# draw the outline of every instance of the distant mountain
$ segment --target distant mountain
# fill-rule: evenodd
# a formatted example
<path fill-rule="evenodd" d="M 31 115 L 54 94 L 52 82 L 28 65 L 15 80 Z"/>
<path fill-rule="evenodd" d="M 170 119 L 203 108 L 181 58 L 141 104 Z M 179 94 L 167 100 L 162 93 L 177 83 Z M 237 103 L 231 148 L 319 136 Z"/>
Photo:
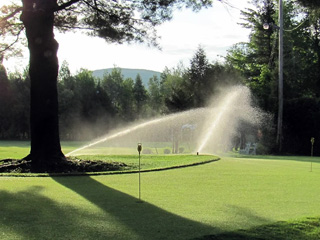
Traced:
<path fill-rule="evenodd" d="M 137 74 L 140 74 L 142 80 L 144 85 L 145 86 L 146 86 L 147 88 L 149 79 L 153 77 L 154 75 L 158 77 L 160 79 L 161 72 L 153 71 L 152 70 L 138 69 L 118 68 L 122 71 L 121 72 L 125 79 L 128 78 L 130 78 L 134 80 L 136 79 Z M 102 79 L 105 73 L 111 73 L 114 68 L 109 68 L 105 69 L 94 70 L 92 75 L 96 77 Z"/>

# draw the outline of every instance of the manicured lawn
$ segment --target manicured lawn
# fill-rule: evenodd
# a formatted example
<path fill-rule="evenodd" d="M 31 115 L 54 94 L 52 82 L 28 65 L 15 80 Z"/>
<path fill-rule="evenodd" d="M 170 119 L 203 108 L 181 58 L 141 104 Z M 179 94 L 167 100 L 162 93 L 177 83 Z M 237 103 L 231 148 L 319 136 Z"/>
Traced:
<path fill-rule="evenodd" d="M 18 158 L 16 159 L 22 158 L 28 155 L 30 150 L 30 143 L 26 141 L 4 141 L 0 140 L 0 159 L 13 158 Z"/>
<path fill-rule="evenodd" d="M 141 170 L 154 170 L 159 169 L 176 167 L 180 166 L 191 165 L 203 162 L 214 160 L 218 160 L 219 158 L 215 156 L 211 155 L 202 155 L 196 156 L 195 154 L 191 155 L 191 154 L 187 155 L 181 154 L 165 154 L 167 155 L 159 154 L 154 155 L 148 154 L 142 154 L 140 158 L 140 166 Z M 135 155 L 82 155 L 75 157 L 85 160 L 100 160 L 108 162 L 120 162 L 124 163 L 128 165 L 127 170 L 138 170 L 139 166 L 139 157 L 137 152 Z"/>
<path fill-rule="evenodd" d="M 0 177 L 0 239 L 194 239 L 276 239 L 319 239 L 320 193 L 320 169 L 319 158 L 313 158 L 313 171 L 310 173 L 310 158 L 283 157 L 279 158 L 232 158 L 225 157 L 219 161 L 199 166 L 156 172 L 141 173 L 141 195 L 144 203 L 138 203 L 138 174 L 66 177 Z M 221 238 L 213 238 L 212 235 L 216 235 Z"/>
<path fill-rule="evenodd" d="M 140 159 L 140 167 L 142 171 L 147 170 L 153 170 L 176 167 L 188 165 L 193 165 L 199 163 L 206 162 L 219 159 L 218 157 L 210 155 L 201 155 L 197 156 L 194 154 L 143 154 L 142 152 Z M 135 146 L 126 150 L 123 148 L 114 148 L 116 147 L 105 149 L 107 148 L 91 148 L 90 152 L 93 153 L 95 149 L 100 154 L 92 155 L 78 155 L 71 158 L 75 158 L 85 160 L 100 160 L 108 162 L 121 162 L 129 165 L 122 170 L 127 171 L 137 171 L 139 168 L 139 155 Z M 22 158 L 29 153 L 29 143 L 21 141 L 0 141 L 0 159 L 12 158 L 16 159 Z M 62 147 L 63 151 L 67 153 L 75 149 L 84 144 L 83 142 L 62 142 Z M 119 152 L 122 154 L 116 155 L 111 155 L 107 154 L 111 151 Z M 124 153 L 132 153 L 129 155 Z M 87 154 L 89 152 L 86 149 Z"/>
<path fill-rule="evenodd" d="M 19 159 L 24 157 L 28 155 L 30 151 L 30 142 L 26 141 L 6 141 L 0 140 L 0 159 L 4 159 L 9 158 Z M 61 142 L 63 152 L 67 153 L 85 144 L 84 142 L 65 142 Z"/>

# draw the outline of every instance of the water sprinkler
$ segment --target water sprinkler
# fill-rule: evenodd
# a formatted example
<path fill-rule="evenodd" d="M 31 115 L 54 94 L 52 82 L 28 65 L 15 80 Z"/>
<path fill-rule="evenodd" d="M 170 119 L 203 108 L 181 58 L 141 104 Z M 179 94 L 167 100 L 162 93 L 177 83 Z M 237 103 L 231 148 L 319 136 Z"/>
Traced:
<path fill-rule="evenodd" d="M 142 148 L 142 144 L 140 143 L 138 143 L 137 150 L 139 154 L 139 200 L 140 204 L 142 202 L 141 199 L 141 165 L 140 156 Z"/>
<path fill-rule="evenodd" d="M 142 144 L 140 143 L 138 143 L 138 145 L 137 149 L 139 153 L 139 156 L 142 149 Z"/>

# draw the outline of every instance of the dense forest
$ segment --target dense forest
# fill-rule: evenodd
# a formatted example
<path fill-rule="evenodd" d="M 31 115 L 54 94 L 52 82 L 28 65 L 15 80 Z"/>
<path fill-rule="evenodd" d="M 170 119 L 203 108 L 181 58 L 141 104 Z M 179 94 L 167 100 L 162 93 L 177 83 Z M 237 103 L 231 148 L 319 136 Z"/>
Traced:
<path fill-rule="evenodd" d="M 266 30 L 262 27 L 264 23 L 278 24 L 278 11 L 276 1 L 268 0 L 256 0 L 254 9 L 247 9 L 242 12 L 243 18 L 242 26 L 251 30 L 249 41 L 236 44 L 229 50 L 224 62 L 213 62 L 208 59 L 204 47 L 200 46 L 190 58 L 189 66 L 179 65 L 171 69 L 164 69 L 160 78 L 156 76 L 150 78 L 147 87 L 142 82 L 141 78 L 138 74 L 135 79 L 123 77 L 120 69 L 114 68 L 112 72 L 106 74 L 101 78 L 95 78 L 89 70 L 81 69 L 75 74 L 71 74 L 67 62 L 61 63 L 58 83 L 60 131 L 62 140 L 88 140 L 99 136 L 120 125 L 137 120 L 205 106 L 207 100 L 221 88 L 237 84 L 247 85 L 251 90 L 256 105 L 273 116 L 274 120 L 270 122 L 270 126 L 261 130 L 263 137 L 260 143 L 265 152 L 274 153 L 278 150 L 275 145 L 275 134 L 278 103 L 278 29 L 272 28 Z M 310 155 L 310 137 L 316 138 L 315 154 L 320 154 L 320 148 L 316 146 L 320 138 L 320 16 L 318 8 L 308 9 L 291 0 L 286 0 L 284 4 L 284 106 L 283 125 L 283 153 Z M 5 69 L 1 64 L 0 69 L 0 139 L 29 139 L 30 83 L 27 69 L 22 73 L 7 73 Z"/>

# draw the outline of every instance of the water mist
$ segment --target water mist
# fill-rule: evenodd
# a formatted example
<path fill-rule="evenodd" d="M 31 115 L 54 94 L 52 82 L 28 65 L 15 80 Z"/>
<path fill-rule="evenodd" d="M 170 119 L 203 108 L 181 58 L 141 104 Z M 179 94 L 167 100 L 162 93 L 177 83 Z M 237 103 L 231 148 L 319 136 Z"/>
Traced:
<path fill-rule="evenodd" d="M 118 129 L 109 134 L 67 154 L 66 156 L 84 154 L 99 154 L 99 149 L 105 148 L 109 146 L 115 146 L 120 147 L 129 146 L 135 149 L 137 142 L 143 142 L 155 146 L 161 143 L 167 142 L 170 147 L 175 143 L 184 142 L 190 147 L 189 152 L 208 153 L 215 153 L 230 149 L 233 137 L 237 134 L 239 125 L 242 121 L 253 125 L 257 125 L 261 122 L 263 114 L 260 110 L 252 106 L 250 90 L 246 87 L 242 86 L 237 86 L 223 90 L 219 95 L 211 99 L 210 104 L 206 107 L 169 115 L 136 123 L 121 129 Z"/>

